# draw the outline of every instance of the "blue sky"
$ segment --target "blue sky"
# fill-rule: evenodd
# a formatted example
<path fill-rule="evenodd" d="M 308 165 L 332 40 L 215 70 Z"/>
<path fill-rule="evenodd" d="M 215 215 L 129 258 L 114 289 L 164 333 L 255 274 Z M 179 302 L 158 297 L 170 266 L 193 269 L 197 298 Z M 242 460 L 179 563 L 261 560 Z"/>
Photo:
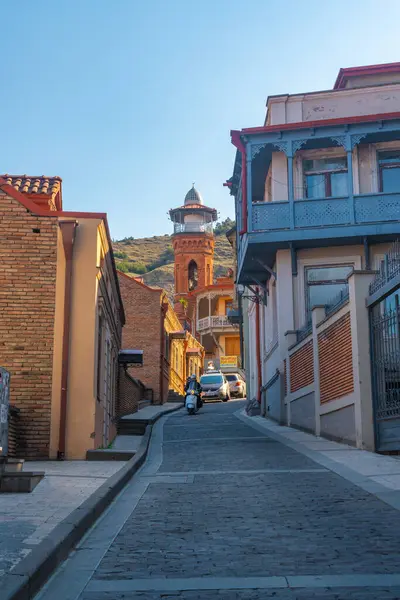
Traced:
<path fill-rule="evenodd" d="M 400 3 L 396 0 L 337 0 L 333 2 L 286 0 L 130 0 L 20 0 L 2 3 L 2 33 L 0 37 L 3 83 L 0 98 L 1 124 L 0 173 L 62 176 L 64 209 L 107 212 L 113 238 L 169 233 L 168 209 L 181 204 L 194 179 L 207 205 L 218 208 L 221 218 L 234 215 L 232 199 L 222 184 L 231 174 L 234 152 L 229 136 L 230 129 L 263 125 L 266 95 L 331 88 L 340 67 L 400 61 L 399 35 Z"/>

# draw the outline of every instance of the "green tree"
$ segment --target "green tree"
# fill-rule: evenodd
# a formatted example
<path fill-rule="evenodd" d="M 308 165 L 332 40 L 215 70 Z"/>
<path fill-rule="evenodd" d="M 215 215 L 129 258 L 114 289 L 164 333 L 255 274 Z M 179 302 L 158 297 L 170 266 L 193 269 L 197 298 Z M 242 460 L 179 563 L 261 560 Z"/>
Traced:
<path fill-rule="evenodd" d="M 216 235 L 220 235 L 224 234 L 230 230 L 235 224 L 235 221 L 231 219 L 229 217 L 227 218 L 221 222 L 217 222 L 214 229 Z"/>
<path fill-rule="evenodd" d="M 125 261 L 121 262 L 118 262 L 116 266 L 117 266 L 117 269 L 124 273 L 128 273 L 129 272 L 129 268 L 130 264 Z"/>

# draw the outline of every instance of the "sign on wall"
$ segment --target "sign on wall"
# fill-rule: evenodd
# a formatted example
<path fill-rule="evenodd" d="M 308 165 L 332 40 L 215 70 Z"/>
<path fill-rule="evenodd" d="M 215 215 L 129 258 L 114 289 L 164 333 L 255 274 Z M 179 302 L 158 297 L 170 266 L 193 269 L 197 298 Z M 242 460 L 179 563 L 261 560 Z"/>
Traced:
<path fill-rule="evenodd" d="M 8 372 L 4 369 L 0 367 L 0 456 L 7 456 L 8 448 L 8 425 L 9 403 L 9 385 L 10 377 Z"/>
<path fill-rule="evenodd" d="M 236 356 L 222 356 L 224 357 L 220 357 L 220 366 L 223 367 L 237 367 L 238 365 L 238 357 Z"/>

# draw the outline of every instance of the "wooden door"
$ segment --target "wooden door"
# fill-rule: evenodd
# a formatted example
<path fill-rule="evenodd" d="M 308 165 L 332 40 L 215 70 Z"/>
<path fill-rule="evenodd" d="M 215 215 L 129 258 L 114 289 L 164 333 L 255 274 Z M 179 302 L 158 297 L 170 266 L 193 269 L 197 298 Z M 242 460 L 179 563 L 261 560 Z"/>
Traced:
<path fill-rule="evenodd" d="M 225 355 L 228 356 L 239 356 L 240 354 L 240 338 L 238 337 L 230 337 L 225 339 Z"/>

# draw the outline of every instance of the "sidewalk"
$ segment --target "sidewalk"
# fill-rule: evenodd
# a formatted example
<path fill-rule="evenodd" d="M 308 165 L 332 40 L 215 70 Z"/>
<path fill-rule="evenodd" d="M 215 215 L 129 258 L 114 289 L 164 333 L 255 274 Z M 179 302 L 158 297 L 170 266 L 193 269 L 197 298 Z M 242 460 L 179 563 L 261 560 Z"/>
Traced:
<path fill-rule="evenodd" d="M 2 576 L 13 570 L 20 561 L 26 557 L 65 519 L 69 517 L 104 484 L 109 481 L 111 489 L 116 483 L 115 478 L 111 478 L 132 461 L 110 461 L 29 461 L 24 464 L 24 471 L 45 471 L 45 477 L 31 494 L 0 494 L 0 588 Z M 148 406 L 133 414 L 125 417 L 152 423 L 165 413 L 177 410 L 183 404 L 179 403 L 170 403 L 160 406 Z M 140 445 L 146 436 L 119 435 L 115 438 L 112 449 L 130 451 L 138 455 L 147 451 Z"/>
<path fill-rule="evenodd" d="M 260 416 L 248 417 L 243 409 L 236 414 L 244 422 L 260 431 L 267 432 L 271 437 L 333 471 L 344 478 L 381 499 L 395 508 L 400 510 L 400 457 L 386 456 L 355 448 L 348 445 L 331 441 L 285 426 L 281 426 L 270 420 Z"/>
<path fill-rule="evenodd" d="M 45 477 L 31 494 L 0 494 L 0 577 L 13 568 L 22 559 L 26 556 L 66 517 L 77 508 L 112 475 L 121 469 L 125 462 L 48 461 L 32 462 L 25 462 L 24 471 L 45 471 Z"/>

